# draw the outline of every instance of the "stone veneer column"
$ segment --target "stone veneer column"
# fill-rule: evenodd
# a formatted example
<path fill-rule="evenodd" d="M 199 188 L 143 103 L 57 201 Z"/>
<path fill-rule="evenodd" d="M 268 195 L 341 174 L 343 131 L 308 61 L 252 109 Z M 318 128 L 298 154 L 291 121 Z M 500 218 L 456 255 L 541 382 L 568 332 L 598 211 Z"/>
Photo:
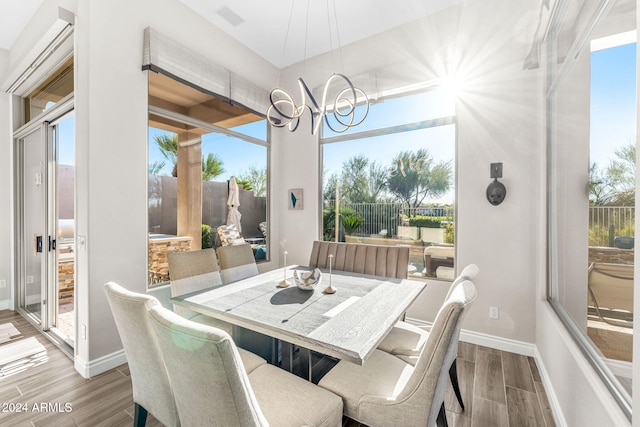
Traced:
<path fill-rule="evenodd" d="M 182 236 L 192 236 L 191 250 L 201 250 L 202 198 L 202 169 L 201 136 L 185 132 L 178 135 L 178 139 L 177 216 L 177 235 Z"/>

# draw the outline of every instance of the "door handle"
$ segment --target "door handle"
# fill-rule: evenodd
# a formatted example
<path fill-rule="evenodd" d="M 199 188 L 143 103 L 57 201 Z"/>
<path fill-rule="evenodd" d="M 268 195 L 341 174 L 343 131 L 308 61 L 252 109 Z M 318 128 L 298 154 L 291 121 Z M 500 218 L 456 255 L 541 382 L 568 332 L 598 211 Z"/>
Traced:
<path fill-rule="evenodd" d="M 43 249 L 42 244 L 43 244 L 42 240 L 42 236 L 34 235 L 34 254 L 41 253 Z"/>
<path fill-rule="evenodd" d="M 51 236 L 48 236 L 48 250 L 51 251 L 56 249 L 56 240 L 51 238 Z"/>

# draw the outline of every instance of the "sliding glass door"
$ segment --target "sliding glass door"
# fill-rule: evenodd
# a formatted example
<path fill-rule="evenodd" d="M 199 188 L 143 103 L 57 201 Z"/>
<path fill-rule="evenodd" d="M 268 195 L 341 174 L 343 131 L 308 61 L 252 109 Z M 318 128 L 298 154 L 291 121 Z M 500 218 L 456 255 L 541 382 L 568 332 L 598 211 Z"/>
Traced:
<path fill-rule="evenodd" d="M 68 108 L 62 111 L 58 110 L 36 124 L 32 124 L 18 131 L 16 141 L 17 165 L 18 174 L 17 178 L 18 220 L 18 308 L 34 323 L 46 331 L 50 331 L 62 342 L 72 348 L 74 344 L 75 330 L 75 308 L 74 304 L 75 262 L 74 157 L 74 112 Z"/>

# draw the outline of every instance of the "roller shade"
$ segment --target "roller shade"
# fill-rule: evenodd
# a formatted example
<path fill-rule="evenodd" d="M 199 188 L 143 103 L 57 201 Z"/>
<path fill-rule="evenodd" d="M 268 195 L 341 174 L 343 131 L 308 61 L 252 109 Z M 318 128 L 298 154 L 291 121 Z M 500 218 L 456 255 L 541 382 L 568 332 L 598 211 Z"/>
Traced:
<path fill-rule="evenodd" d="M 268 107 L 269 97 L 268 92 L 228 69 L 220 65 L 213 60 L 193 51 L 187 47 L 148 26 L 144 31 L 143 61 L 142 70 L 150 70 L 167 75 L 185 84 L 207 93 L 217 96 L 235 105 L 241 106 L 263 117 Z"/>

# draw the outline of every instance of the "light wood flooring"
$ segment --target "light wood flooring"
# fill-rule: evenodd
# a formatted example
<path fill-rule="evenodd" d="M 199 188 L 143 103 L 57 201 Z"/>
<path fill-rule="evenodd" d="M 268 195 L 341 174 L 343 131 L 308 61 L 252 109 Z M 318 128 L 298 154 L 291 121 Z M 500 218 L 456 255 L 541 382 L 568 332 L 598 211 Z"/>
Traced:
<path fill-rule="evenodd" d="M 128 368 L 124 365 L 90 379 L 84 379 L 74 369 L 72 361 L 17 313 L 5 310 L 0 312 L 0 425 L 23 426 L 131 426 L 133 422 L 133 406 L 131 386 Z M 461 342 L 457 364 L 460 383 L 466 410 L 462 412 L 450 388 L 447 393 L 445 404 L 449 426 L 501 427 L 543 427 L 554 425 L 546 396 L 534 360 L 527 357 Z M 150 415 L 146 426 L 155 427 L 161 424 Z M 360 425 L 352 420 L 345 419 L 345 426 L 354 427 Z"/>

